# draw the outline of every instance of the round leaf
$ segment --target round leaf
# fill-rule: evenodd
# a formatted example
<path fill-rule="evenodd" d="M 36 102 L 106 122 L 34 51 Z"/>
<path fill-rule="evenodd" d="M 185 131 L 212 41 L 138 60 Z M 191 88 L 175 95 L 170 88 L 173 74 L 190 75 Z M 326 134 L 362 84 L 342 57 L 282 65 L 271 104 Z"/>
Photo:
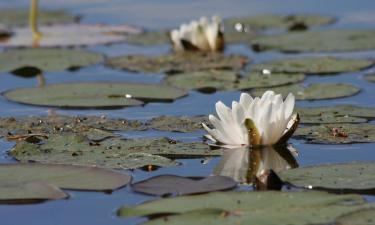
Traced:
<path fill-rule="evenodd" d="M 266 90 L 270 89 L 285 96 L 286 96 L 290 93 L 294 94 L 297 100 L 310 100 L 329 99 L 340 98 L 345 97 L 352 96 L 360 92 L 360 89 L 357 87 L 349 84 L 335 83 L 316 83 L 305 87 L 296 84 L 292 85 L 265 89 L 256 89 L 250 92 L 256 96 L 261 96 Z"/>
<path fill-rule="evenodd" d="M 102 82 L 98 83 L 67 83 L 48 85 L 43 87 L 29 88 L 21 88 L 8 91 L 2 94 L 9 100 L 20 103 L 43 106 L 50 106 L 72 108 L 108 108 L 143 105 L 143 101 L 151 102 L 152 101 L 172 101 L 178 98 L 184 97 L 187 93 L 186 91 L 171 87 L 160 85 L 141 84 L 129 83 L 109 83 Z M 127 97 L 129 94 L 131 98 Z"/>
<path fill-rule="evenodd" d="M 365 76 L 365 78 L 367 81 L 375 83 L 375 74 L 369 74 Z"/>
<path fill-rule="evenodd" d="M 346 72 L 357 71 L 369 67 L 373 65 L 373 61 L 362 59 L 350 59 L 327 57 L 305 57 L 303 58 L 297 58 L 276 60 L 252 66 L 252 69 L 259 70 L 267 69 L 273 72 L 296 73 L 319 74 L 330 74 Z"/>
<path fill-rule="evenodd" d="M 140 45 L 150 45 L 167 44 L 169 41 L 169 35 L 168 31 L 147 31 L 137 34 L 129 35 L 127 39 L 127 42 L 131 44 Z"/>
<path fill-rule="evenodd" d="M 294 185 L 311 189 L 317 188 L 318 189 L 327 189 L 340 191 L 357 192 L 370 191 L 375 192 L 375 176 L 373 172 L 375 169 L 375 162 L 352 162 L 354 163 L 320 165 L 301 168 L 297 168 L 280 172 L 279 175 L 283 181 Z"/>
<path fill-rule="evenodd" d="M 369 208 L 367 209 L 363 209 L 353 212 L 341 216 L 336 219 L 334 224 L 345 225 L 375 225 L 375 208 Z"/>

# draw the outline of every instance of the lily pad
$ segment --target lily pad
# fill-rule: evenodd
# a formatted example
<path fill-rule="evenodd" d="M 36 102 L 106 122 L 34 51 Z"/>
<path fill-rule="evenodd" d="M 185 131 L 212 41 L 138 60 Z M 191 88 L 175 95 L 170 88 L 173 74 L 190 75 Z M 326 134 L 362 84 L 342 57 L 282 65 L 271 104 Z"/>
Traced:
<path fill-rule="evenodd" d="M 30 164 L 4 164 L 0 166 L 2 183 L 9 182 L 29 182 L 40 181 L 52 184 L 64 189 L 97 191 L 110 191 L 115 190 L 124 186 L 130 182 L 131 177 L 128 175 L 98 168 L 90 167 L 76 166 L 60 165 L 38 164 L 34 163 Z"/>
<path fill-rule="evenodd" d="M 286 52 L 332 52 L 353 51 L 368 50 L 375 49 L 375 30 L 327 30 L 323 31 L 294 32 L 278 35 L 259 37 L 250 42 L 255 50 L 278 50 Z"/>
<path fill-rule="evenodd" d="M 375 83 L 375 74 L 369 74 L 365 76 L 365 78 L 367 81 Z"/>
<path fill-rule="evenodd" d="M 256 29 L 254 30 L 265 29 L 274 29 L 278 28 L 285 29 L 289 29 L 296 25 L 296 24 L 300 23 L 304 24 L 307 28 L 313 26 L 317 26 L 330 24 L 334 22 L 335 18 L 329 16 L 319 15 L 310 15 L 306 14 L 301 15 L 298 14 L 294 15 L 261 15 L 246 17 L 232 18 L 224 20 L 225 28 L 228 30 L 237 30 L 234 28 L 241 29 L 237 24 L 241 24 L 243 28 Z"/>
<path fill-rule="evenodd" d="M 340 144 L 363 143 L 371 143 L 375 142 L 375 124 L 325 124 L 325 125 L 302 127 L 297 129 L 294 135 L 294 138 L 305 139 L 308 143 L 321 144 Z"/>
<path fill-rule="evenodd" d="M 161 116 L 152 119 L 145 124 L 149 128 L 163 131 L 176 132 L 181 132 L 185 133 L 188 132 L 192 132 L 203 129 L 202 124 L 203 123 L 207 123 L 208 121 L 208 117 L 206 116 L 187 117 L 187 116 L 178 117 L 172 116 Z"/>
<path fill-rule="evenodd" d="M 153 56 L 130 55 L 115 57 L 108 59 L 106 65 L 113 68 L 146 73 L 170 73 L 187 72 L 212 69 L 225 69 L 238 70 L 245 66 L 249 60 L 247 57 L 239 55 L 227 55 L 208 53 L 176 53 L 176 54 Z"/>
<path fill-rule="evenodd" d="M 100 63 L 104 58 L 101 54 L 78 50 L 66 49 L 45 49 L 36 48 L 32 49 L 16 49 L 7 51 L 0 53 L 0 72 L 10 72 L 27 67 L 34 67 L 39 69 L 43 71 L 59 71 L 75 69 L 91 65 Z"/>
<path fill-rule="evenodd" d="M 254 88 L 268 87 L 277 86 L 300 82 L 306 77 L 302 74 L 295 75 L 285 74 L 277 74 L 265 75 L 258 73 L 249 73 L 242 77 L 231 71 L 208 70 L 210 71 L 199 71 L 188 73 L 183 73 L 172 76 L 166 77 L 166 83 L 174 86 L 186 89 L 194 89 L 203 92 L 210 92 L 220 90 L 242 90 Z"/>
<path fill-rule="evenodd" d="M 273 72 L 294 73 L 317 74 L 333 74 L 337 73 L 346 72 L 357 71 L 371 66 L 375 63 L 373 61 L 364 59 L 350 59 L 327 57 L 306 57 L 302 58 L 297 58 L 276 60 L 252 66 L 252 69 L 259 70 L 267 69 Z"/>
<path fill-rule="evenodd" d="M 289 93 L 293 93 L 297 100 L 309 100 L 330 99 L 339 98 L 352 96 L 359 93 L 360 89 L 354 85 L 339 83 L 315 83 L 306 87 L 296 84 L 285 86 L 271 88 L 265 89 L 256 89 L 250 92 L 253 94 L 251 95 L 260 96 L 267 90 L 270 89 L 285 96 Z"/>
<path fill-rule="evenodd" d="M 341 216 L 336 219 L 334 224 L 339 225 L 375 225 L 375 208 L 367 208 L 369 209 L 364 209 L 349 213 Z"/>
<path fill-rule="evenodd" d="M 58 10 L 39 10 L 38 15 L 38 24 L 43 25 L 59 24 L 66 23 L 70 23 L 79 22 L 80 18 L 79 16 L 75 16 L 68 13 L 64 11 Z M 0 24 L 11 27 L 28 26 L 29 11 L 24 9 L 0 9 Z"/>
<path fill-rule="evenodd" d="M 280 178 L 284 181 L 294 185 L 311 189 L 321 189 L 336 190 L 342 192 L 366 192 L 364 191 L 375 193 L 375 176 L 373 172 L 375 171 L 375 162 L 351 162 L 353 163 L 337 164 L 332 164 L 313 166 L 301 168 L 297 168 L 279 173 Z"/>
<path fill-rule="evenodd" d="M 127 42 L 131 44 L 140 45 L 156 45 L 169 43 L 169 36 L 168 31 L 147 31 L 137 34 L 129 35 L 127 38 Z"/>
<path fill-rule="evenodd" d="M 196 179 L 196 178 L 183 177 L 174 175 L 160 175 L 149 179 L 132 184 L 133 191 L 151 195 L 161 196 L 170 195 L 187 195 L 205 193 L 209 192 L 227 190 L 235 188 L 238 184 L 234 180 L 228 177 L 222 176 L 212 176 L 205 178 Z"/>
<path fill-rule="evenodd" d="M 65 25 L 39 26 L 39 30 L 44 35 L 37 41 L 33 40 L 31 30 L 28 28 L 17 28 L 13 29 L 13 35 L 8 39 L 3 42 L 0 42 L 0 47 L 67 47 L 82 46 L 106 44 L 124 42 L 126 39 L 126 34 L 135 34 L 141 32 L 140 29 L 127 25 L 103 25 L 73 24 L 67 24 Z"/>
<path fill-rule="evenodd" d="M 288 224 L 292 225 L 297 224 L 301 225 L 306 224 L 327 224 L 333 221 L 337 217 L 346 213 L 367 207 L 369 205 L 358 195 L 337 195 L 320 192 L 280 192 L 269 191 L 265 192 L 238 192 L 212 193 L 201 195 L 176 197 L 163 199 L 156 201 L 148 202 L 132 207 L 124 206 L 118 210 L 118 216 L 122 217 L 139 216 L 150 216 L 165 215 L 158 219 L 149 221 L 149 224 L 160 224 L 163 220 L 163 224 L 236 224 L 240 225 L 251 224 Z M 207 214 L 207 210 L 221 210 L 222 212 L 213 216 L 212 212 Z M 195 214 L 188 216 L 193 211 L 202 213 L 200 214 Z"/>
<path fill-rule="evenodd" d="M 186 91 L 172 87 L 161 85 L 142 84 L 130 83 L 111 83 L 99 82 L 97 83 L 65 83 L 49 85 L 43 87 L 31 88 L 21 88 L 8 91 L 2 94 L 9 100 L 20 103 L 42 106 L 50 106 L 70 108 L 108 108 L 143 105 L 143 101 L 149 102 L 156 101 L 171 101 L 188 95 Z"/>
<path fill-rule="evenodd" d="M 171 140 L 166 138 L 152 139 L 129 139 L 125 140 L 117 138 L 111 138 L 98 142 L 94 142 L 90 140 L 85 136 L 78 134 L 61 134 L 59 135 L 51 135 L 47 139 L 35 144 L 25 141 L 17 142 L 14 148 L 10 151 L 10 155 L 21 161 L 35 161 L 43 163 L 68 164 L 77 165 L 86 165 L 110 168 L 126 168 L 130 169 L 137 168 L 149 165 L 162 166 L 175 166 L 179 164 L 164 157 L 173 159 L 209 156 L 214 156 L 222 154 L 220 150 L 211 150 L 208 145 L 201 143 L 187 143 Z"/>

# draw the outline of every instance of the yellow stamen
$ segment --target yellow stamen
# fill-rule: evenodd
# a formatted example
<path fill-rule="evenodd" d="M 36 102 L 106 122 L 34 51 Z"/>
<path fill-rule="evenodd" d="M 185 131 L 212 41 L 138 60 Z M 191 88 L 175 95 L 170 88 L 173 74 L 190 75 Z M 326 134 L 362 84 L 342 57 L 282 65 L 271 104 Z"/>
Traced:
<path fill-rule="evenodd" d="M 29 18 L 29 22 L 32 33 L 32 38 L 34 43 L 39 41 L 41 39 L 42 35 L 42 33 L 38 31 L 38 20 L 37 22 L 38 16 L 38 0 L 31 0 L 31 4 Z"/>

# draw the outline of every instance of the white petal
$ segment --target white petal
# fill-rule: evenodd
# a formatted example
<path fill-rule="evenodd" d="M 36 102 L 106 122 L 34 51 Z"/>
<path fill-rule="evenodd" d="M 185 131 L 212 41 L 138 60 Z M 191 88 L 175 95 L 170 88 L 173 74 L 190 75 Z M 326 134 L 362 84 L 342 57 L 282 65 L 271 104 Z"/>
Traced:
<path fill-rule="evenodd" d="M 285 108 L 285 119 L 290 118 L 290 117 L 292 114 L 294 109 L 295 101 L 295 97 L 292 93 L 288 93 L 290 94 L 288 95 L 284 102 Z"/>

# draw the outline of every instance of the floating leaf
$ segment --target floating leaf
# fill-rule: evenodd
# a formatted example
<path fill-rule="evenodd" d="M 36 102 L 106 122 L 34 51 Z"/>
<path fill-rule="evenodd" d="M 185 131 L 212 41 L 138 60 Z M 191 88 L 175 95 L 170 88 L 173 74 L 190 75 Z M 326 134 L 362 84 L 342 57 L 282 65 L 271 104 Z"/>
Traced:
<path fill-rule="evenodd" d="M 163 157 L 176 158 L 186 158 L 221 155 L 221 150 L 211 150 L 208 145 L 201 143 L 187 143 L 171 140 L 166 138 L 152 139 L 132 139 L 124 140 L 116 138 L 112 138 L 106 139 L 100 142 L 93 142 L 83 135 L 77 134 L 62 134 L 58 135 L 52 135 L 47 139 L 38 144 L 28 143 L 27 141 L 17 142 L 16 146 L 10 151 L 10 155 L 21 161 L 35 161 L 45 163 L 84 165 L 95 166 L 109 168 L 137 168 L 149 165 L 162 166 L 174 166 L 179 164 Z"/>
<path fill-rule="evenodd" d="M 273 72 L 294 73 L 320 74 L 332 74 L 336 73 L 356 71 L 369 67 L 375 63 L 371 60 L 361 59 L 353 59 L 326 57 L 305 57 L 303 58 L 281 59 L 259 64 L 252 66 L 252 69 L 259 70 L 267 69 Z"/>
<path fill-rule="evenodd" d="M 203 193 L 217 191 L 227 190 L 235 188 L 237 184 L 234 180 L 228 177 L 222 176 L 212 176 L 205 178 L 199 178 L 201 179 L 184 177 L 173 175 L 160 175 L 149 179 L 132 184 L 132 188 L 134 191 L 151 195 L 163 196 L 168 195 L 186 195 Z"/>
<path fill-rule="evenodd" d="M 345 191 L 350 192 L 366 192 L 364 191 L 375 193 L 375 177 L 374 173 L 375 167 L 375 162 L 351 162 L 353 163 L 320 165 L 294 169 L 280 172 L 279 175 L 283 181 L 294 185 L 311 189 L 324 189 L 335 190 L 341 192 Z"/>
<path fill-rule="evenodd" d="M 117 69 L 122 69 L 132 71 L 150 73 L 169 73 L 188 72 L 200 70 L 215 69 L 231 69 L 238 70 L 245 66 L 249 59 L 247 57 L 239 55 L 227 55 L 207 53 L 182 53 L 180 54 L 176 53 L 176 54 L 153 56 L 131 55 L 121 56 L 108 59 L 107 66 Z"/>
<path fill-rule="evenodd" d="M 64 47 L 81 46 L 105 44 L 124 42 L 126 39 L 126 34 L 135 34 L 141 32 L 139 29 L 128 25 L 99 25 L 77 24 L 67 24 L 65 25 L 39 26 L 39 30 L 43 35 L 40 40 L 36 42 L 32 38 L 32 34 L 30 28 L 17 28 L 13 29 L 13 35 L 7 40 L 3 42 L 0 42 L 0 47 L 32 47 L 36 46 L 41 47 Z"/>
<path fill-rule="evenodd" d="M 152 45 L 165 44 L 169 42 L 169 35 L 168 31 L 147 31 L 137 34 L 129 35 L 127 38 L 127 42 L 131 44 L 140 45 Z"/>
<path fill-rule="evenodd" d="M 365 76 L 365 78 L 367 81 L 375 83 L 375 74 L 369 74 Z"/>
<path fill-rule="evenodd" d="M 337 217 L 343 214 L 357 210 L 368 206 L 362 198 L 358 195 L 337 195 L 320 192 L 278 192 L 269 191 L 265 192 L 238 192 L 212 193 L 201 195 L 176 197 L 163 199 L 156 201 L 148 202 L 132 207 L 124 206 L 118 210 L 119 217 L 142 216 L 146 216 L 167 215 L 155 220 L 151 220 L 148 224 L 235 224 L 241 225 L 250 224 L 297 224 L 301 225 L 306 224 L 327 224 L 333 221 Z M 213 215 L 212 210 L 221 210 L 222 213 Z M 188 215 L 193 211 L 197 212 L 190 216 Z M 211 212 L 207 213 L 210 208 Z"/>
<path fill-rule="evenodd" d="M 143 105 L 143 101 L 172 101 L 178 98 L 184 97 L 187 93 L 186 91 L 171 87 L 160 85 L 125 83 L 110 83 L 100 82 L 96 83 L 67 83 L 48 85 L 43 87 L 33 88 L 21 88 L 8 91 L 2 94 L 9 100 L 20 103 L 43 106 L 50 106 L 72 108 L 105 108 Z"/>
<path fill-rule="evenodd" d="M 80 18 L 77 16 L 72 15 L 64 11 L 58 10 L 51 10 L 47 11 L 43 10 L 38 10 L 38 24 L 42 25 L 46 25 L 66 23 L 71 23 L 78 22 Z M 27 26 L 29 17 L 29 11 L 24 9 L 0 9 L 0 24 L 7 26 L 13 27 L 20 26 Z"/>
<path fill-rule="evenodd" d="M 204 122 L 207 123 L 208 119 L 206 116 L 187 117 L 187 116 L 178 117 L 170 116 L 161 116 L 152 119 L 145 124 L 149 128 L 163 131 L 176 132 L 193 132 L 198 130 L 202 130 L 202 125 L 200 125 Z"/>
<path fill-rule="evenodd" d="M 363 209 L 353 212 L 346 214 L 341 216 L 336 219 L 334 224 L 347 225 L 375 225 L 375 208 L 370 208 L 366 209 Z"/>
<path fill-rule="evenodd" d="M 60 71 L 74 69 L 99 63 L 103 60 L 103 56 L 101 54 L 78 50 L 66 49 L 45 49 L 36 48 L 32 49 L 16 49 L 7 51 L 0 53 L 0 72 L 11 72 L 20 69 L 28 67 L 34 67 L 39 69 L 43 71 Z"/>
<path fill-rule="evenodd" d="M 296 84 L 292 85 L 278 87 L 270 88 L 266 89 L 270 89 L 285 96 L 290 93 L 294 94 L 297 100 L 310 100 L 329 99 L 340 98 L 345 97 L 352 96 L 360 92 L 360 89 L 357 87 L 349 84 L 335 83 L 316 83 L 305 87 Z M 267 90 L 265 89 L 256 89 L 250 92 L 256 96 L 260 96 Z"/>
<path fill-rule="evenodd" d="M 370 143 L 375 142 L 375 125 L 371 124 L 327 124 L 325 125 L 302 127 L 297 129 L 294 135 L 294 138 L 298 138 L 306 140 L 308 143 L 325 144 L 339 144 L 362 143 Z"/>
<path fill-rule="evenodd" d="M 241 90 L 254 88 L 267 87 L 277 86 L 289 84 L 298 82 L 302 81 L 306 77 L 302 74 L 295 75 L 285 74 L 279 74 L 265 75 L 258 73 L 249 73 L 242 77 L 238 76 L 235 72 L 230 71 L 216 70 L 210 70 L 208 71 L 199 71 L 188 73 L 182 73 L 175 75 L 166 77 L 166 83 L 178 87 L 188 89 L 195 89 L 202 92 L 210 92 L 220 90 Z"/>
<path fill-rule="evenodd" d="M 267 36 L 263 36 L 256 39 L 251 42 L 254 49 L 263 51 L 264 50 L 278 50 L 286 52 L 334 52 L 349 51 L 370 50 L 375 48 L 375 30 L 327 30 L 323 31 L 293 32 L 279 35 Z"/>
<path fill-rule="evenodd" d="M 131 181 L 131 177 L 125 174 L 113 172 L 114 171 L 91 167 L 60 165 L 36 164 L 24 164 L 6 164 L 0 165 L 1 175 L 0 175 L 2 182 L 29 182 L 40 181 L 50 183 L 64 189 L 97 191 L 106 191 L 115 190 L 124 186 Z"/>

